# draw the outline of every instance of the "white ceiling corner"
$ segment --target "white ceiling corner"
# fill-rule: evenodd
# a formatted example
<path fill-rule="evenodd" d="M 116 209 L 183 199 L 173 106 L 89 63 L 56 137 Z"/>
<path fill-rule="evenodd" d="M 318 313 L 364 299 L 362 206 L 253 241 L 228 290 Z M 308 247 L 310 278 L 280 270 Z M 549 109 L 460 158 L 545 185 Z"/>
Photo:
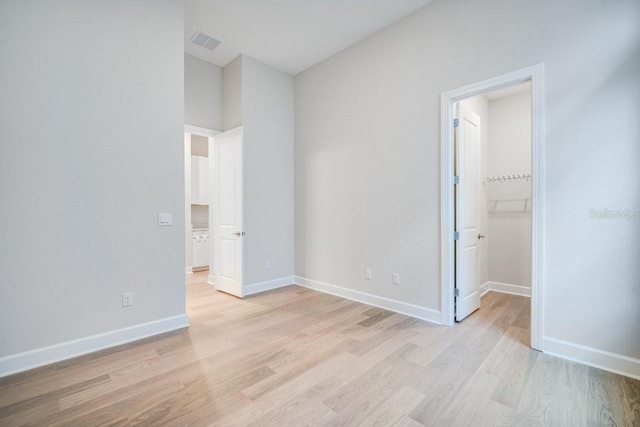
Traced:
<path fill-rule="evenodd" d="M 287 73 L 294 75 L 318 63 L 422 7 L 433 0 L 185 0 L 185 52 L 222 67 L 227 64 L 240 54 L 245 54 Z M 188 41 L 196 31 L 201 31 L 221 41 L 214 51 L 209 51 Z"/>

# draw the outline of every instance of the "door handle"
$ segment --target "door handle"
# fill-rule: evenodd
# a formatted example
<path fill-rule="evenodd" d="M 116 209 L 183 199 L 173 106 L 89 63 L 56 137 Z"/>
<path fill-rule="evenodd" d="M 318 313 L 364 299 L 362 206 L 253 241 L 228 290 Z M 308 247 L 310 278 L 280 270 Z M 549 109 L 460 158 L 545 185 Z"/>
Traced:
<path fill-rule="evenodd" d="M 240 232 L 240 231 L 238 232 L 232 233 L 236 236 L 240 237 L 246 235 L 246 233 L 244 231 Z"/>
<path fill-rule="evenodd" d="M 477 236 L 478 240 L 485 238 L 486 236 L 482 234 L 478 234 Z"/>

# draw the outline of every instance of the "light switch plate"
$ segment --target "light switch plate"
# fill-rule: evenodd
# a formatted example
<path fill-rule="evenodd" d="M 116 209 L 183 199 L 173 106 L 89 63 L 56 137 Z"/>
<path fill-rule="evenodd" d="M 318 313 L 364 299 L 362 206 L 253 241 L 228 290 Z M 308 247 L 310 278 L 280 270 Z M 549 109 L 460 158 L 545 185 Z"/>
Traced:
<path fill-rule="evenodd" d="M 171 226 L 172 224 L 172 214 L 170 213 L 159 213 L 158 216 L 158 225 L 161 226 Z"/>

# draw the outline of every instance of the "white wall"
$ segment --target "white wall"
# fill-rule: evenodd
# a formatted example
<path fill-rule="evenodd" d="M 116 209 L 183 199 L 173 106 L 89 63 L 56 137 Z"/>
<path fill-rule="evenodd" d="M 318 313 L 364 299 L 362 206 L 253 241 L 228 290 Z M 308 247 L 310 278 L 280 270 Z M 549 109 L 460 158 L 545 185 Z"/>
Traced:
<path fill-rule="evenodd" d="M 191 155 L 201 156 L 208 157 L 209 153 L 208 152 L 208 137 L 192 134 L 191 137 Z"/>
<path fill-rule="evenodd" d="M 293 233 L 293 213 L 294 207 L 293 190 L 294 112 L 293 77 L 242 54 L 223 68 L 223 121 L 225 131 L 243 125 L 244 187 L 244 227 L 246 234 L 244 244 L 244 282 L 248 292 L 255 292 L 259 289 L 291 284 L 293 275 L 294 242 Z"/>
<path fill-rule="evenodd" d="M 488 205 L 489 228 L 488 233 L 489 265 L 489 281 L 531 288 L 531 181 L 513 181 L 485 183 L 484 187 Z M 489 101 L 489 116 L 488 167 L 485 173 L 489 176 L 496 176 L 531 173 L 531 92 L 527 91 L 518 94 Z"/>
<path fill-rule="evenodd" d="M 183 7 L 180 1 L 164 0 L 121 2 L 59 0 L 43 2 L 27 1 L 0 1 L 0 64 L 0 118 L 0 201 L 0 363 L 8 356 L 128 327 L 134 338 L 139 324 L 185 315 L 184 232 L 183 122 L 184 118 L 183 55 Z M 158 212 L 172 212 L 174 227 L 158 227 Z M 121 308 L 121 293 L 134 291 L 134 307 Z M 69 356 L 62 347 L 60 357 Z"/>
<path fill-rule="evenodd" d="M 640 244 L 640 219 L 593 220 L 589 209 L 640 209 L 640 136 L 638 90 L 640 83 L 640 3 L 636 1 L 574 0 L 563 1 L 439 0 L 296 76 L 295 218 L 296 275 L 440 311 L 439 177 L 440 93 L 541 62 L 545 64 L 546 80 L 546 201 L 544 240 L 544 346 L 556 339 L 559 352 L 580 351 L 580 346 L 640 359 Z M 391 285 L 391 272 L 401 273 L 402 285 Z M 364 268 L 372 268 L 375 280 L 364 281 Z"/>
<path fill-rule="evenodd" d="M 196 228 L 202 227 L 204 226 L 208 226 L 209 220 L 209 213 L 208 206 L 202 205 L 191 205 L 191 211 L 192 225 Z"/>
<path fill-rule="evenodd" d="M 293 211 L 294 207 L 293 188 L 294 112 L 293 77 L 243 55 L 242 60 L 242 122 L 244 129 L 244 175 L 245 245 L 244 276 L 245 284 L 249 285 L 287 278 L 289 285 L 293 274 L 294 243 L 293 232 Z M 266 267 L 266 261 L 271 261 L 271 268 Z"/>
<path fill-rule="evenodd" d="M 184 53 L 184 66 L 185 80 L 184 84 L 185 96 L 185 110 L 184 108 L 185 123 L 214 130 L 222 130 L 222 68 L 210 63 L 190 55 Z"/>
<path fill-rule="evenodd" d="M 222 130 L 226 131 L 242 125 L 242 56 L 239 56 L 223 68 L 223 86 L 222 107 L 223 105 L 222 115 L 223 123 Z"/>

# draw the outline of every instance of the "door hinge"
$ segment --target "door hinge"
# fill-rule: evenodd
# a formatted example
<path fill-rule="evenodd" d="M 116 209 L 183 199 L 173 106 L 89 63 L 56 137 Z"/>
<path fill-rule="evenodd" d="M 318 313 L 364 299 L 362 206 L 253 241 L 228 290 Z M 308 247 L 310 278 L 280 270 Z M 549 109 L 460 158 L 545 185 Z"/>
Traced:
<path fill-rule="evenodd" d="M 456 288 L 454 290 L 454 297 L 459 297 L 459 290 L 460 289 Z"/>
<path fill-rule="evenodd" d="M 460 180 L 459 176 L 455 175 L 454 174 L 453 181 L 454 185 L 457 184 L 459 184 Z"/>
<path fill-rule="evenodd" d="M 453 119 L 453 127 L 456 128 L 459 126 L 459 119 L 455 118 L 457 119 Z"/>
<path fill-rule="evenodd" d="M 454 240 L 459 240 L 460 237 L 459 232 L 455 231 L 454 232 Z"/>

